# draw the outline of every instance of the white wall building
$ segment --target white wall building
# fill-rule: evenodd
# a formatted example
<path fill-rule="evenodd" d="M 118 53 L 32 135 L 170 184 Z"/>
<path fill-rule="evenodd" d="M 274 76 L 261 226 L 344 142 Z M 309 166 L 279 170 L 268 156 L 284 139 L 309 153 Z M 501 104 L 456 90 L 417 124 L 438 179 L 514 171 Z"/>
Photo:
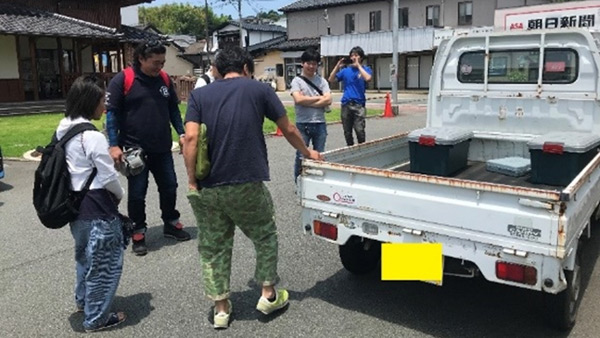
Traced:
<path fill-rule="evenodd" d="M 130 26 L 138 26 L 139 24 L 139 12 L 138 5 L 133 5 L 135 6 L 130 6 L 121 8 L 121 24 L 127 25 Z"/>

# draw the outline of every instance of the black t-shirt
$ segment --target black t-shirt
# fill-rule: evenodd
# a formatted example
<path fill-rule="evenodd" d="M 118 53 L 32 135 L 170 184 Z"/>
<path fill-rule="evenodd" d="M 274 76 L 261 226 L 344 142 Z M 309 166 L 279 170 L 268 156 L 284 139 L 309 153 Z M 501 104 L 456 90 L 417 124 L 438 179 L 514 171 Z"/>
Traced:
<path fill-rule="evenodd" d="M 267 151 L 262 128 L 265 116 L 273 122 L 286 115 L 286 110 L 278 97 L 268 85 L 243 77 L 218 80 L 207 86 L 195 89 L 191 92 L 186 113 L 185 122 L 206 123 L 207 129 L 209 158 L 211 162 L 211 168 L 209 176 L 198 183 L 199 187 L 207 187 L 270 180 L 268 164 Z"/>
<path fill-rule="evenodd" d="M 172 146 L 170 119 L 170 111 L 178 109 L 178 99 L 172 82 L 168 87 L 161 76 L 153 77 L 143 74 L 138 68 L 134 66 L 135 79 L 127 95 L 124 95 L 123 85 L 124 81 L 124 73 L 120 72 L 111 81 L 107 90 L 107 110 L 114 112 L 119 127 L 118 144 L 123 147 L 132 147 L 139 146 L 149 153 L 160 153 L 170 151 Z"/>
<path fill-rule="evenodd" d="M 98 219 L 109 220 L 113 219 L 119 215 L 115 201 L 108 190 L 104 189 L 95 189 L 87 191 L 81 203 L 77 220 L 93 220 Z"/>

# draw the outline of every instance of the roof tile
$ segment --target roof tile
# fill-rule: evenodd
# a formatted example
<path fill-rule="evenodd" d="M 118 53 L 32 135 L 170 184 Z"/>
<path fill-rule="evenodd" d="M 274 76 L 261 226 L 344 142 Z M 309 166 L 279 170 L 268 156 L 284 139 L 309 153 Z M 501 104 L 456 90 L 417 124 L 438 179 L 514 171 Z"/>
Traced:
<path fill-rule="evenodd" d="M 283 7 L 278 10 L 285 12 L 289 12 L 330 7 L 346 5 L 369 2 L 373 0 L 299 0 Z"/>
<path fill-rule="evenodd" d="M 271 24 L 260 24 L 244 22 L 243 20 L 242 24 L 242 28 L 246 29 L 247 30 L 260 31 L 277 32 L 281 32 L 285 33 L 288 31 L 285 27 L 277 25 Z M 239 22 L 237 21 L 230 21 L 223 25 L 223 27 L 229 24 L 239 27 Z"/>
<path fill-rule="evenodd" d="M 311 47 L 320 48 L 320 38 L 304 38 L 302 39 L 296 39 L 288 40 L 276 46 L 277 49 L 284 50 L 303 50 Z"/>
<path fill-rule="evenodd" d="M 59 14 L 10 4 L 0 4 L 0 33 L 7 34 L 39 35 L 42 36 L 59 36 L 82 37 L 114 39 L 120 37 L 115 29 Z"/>

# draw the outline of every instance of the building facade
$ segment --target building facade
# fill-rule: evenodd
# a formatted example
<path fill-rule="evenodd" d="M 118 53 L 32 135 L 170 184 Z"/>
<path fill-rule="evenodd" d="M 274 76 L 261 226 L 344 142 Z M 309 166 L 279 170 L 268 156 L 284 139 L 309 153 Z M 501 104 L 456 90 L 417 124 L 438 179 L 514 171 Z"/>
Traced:
<path fill-rule="evenodd" d="M 340 57 L 347 55 L 352 47 L 361 46 L 367 55 L 365 63 L 373 69 L 374 80 L 369 83 L 369 89 L 389 90 L 394 80 L 398 82 L 398 89 L 428 89 L 433 59 L 437 45 L 436 37 L 452 34 L 455 30 L 470 29 L 493 28 L 495 9 L 545 4 L 551 2 L 546 0 L 483 0 L 473 1 L 451 0 L 399 0 L 398 23 L 399 66 L 395 77 L 392 77 L 392 21 L 393 1 L 347 0 L 299 0 L 279 9 L 287 15 L 288 40 L 319 38 L 321 54 L 325 57 L 323 73 L 328 74 Z"/>
<path fill-rule="evenodd" d="M 242 27 L 241 31 L 243 39 L 241 46 L 245 48 L 249 48 L 255 45 L 286 35 L 286 28 L 278 25 L 270 24 L 253 23 L 242 21 Z M 212 37 L 212 46 L 211 51 L 214 51 L 225 48 L 228 46 L 240 46 L 240 30 L 238 21 L 231 21 L 224 24 L 213 32 Z"/>
<path fill-rule="evenodd" d="M 10 0 L 0 0 L 0 52 L 2 63 L 0 63 L 0 102 L 10 102 L 46 100 L 64 98 L 73 81 L 82 74 L 93 73 L 108 82 L 116 73 L 123 69 L 132 58 L 134 44 L 149 37 L 147 34 L 121 25 L 120 8 L 149 1 L 151 0 L 108 0 L 104 1 L 84 0 L 64 0 L 60 1 L 48 0 L 25 0 L 17 2 Z"/>

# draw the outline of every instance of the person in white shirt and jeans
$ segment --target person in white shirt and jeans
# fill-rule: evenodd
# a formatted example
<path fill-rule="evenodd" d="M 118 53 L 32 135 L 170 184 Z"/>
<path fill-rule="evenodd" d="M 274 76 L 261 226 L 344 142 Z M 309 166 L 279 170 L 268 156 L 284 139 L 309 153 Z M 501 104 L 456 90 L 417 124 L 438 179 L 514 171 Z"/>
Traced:
<path fill-rule="evenodd" d="M 96 173 L 87 192 L 83 197 L 77 219 L 69 224 L 75 243 L 76 277 L 75 300 L 77 311 L 84 313 L 84 328 L 87 332 L 101 330 L 122 323 L 126 317 L 123 312 L 111 312 L 111 305 L 119 283 L 123 264 L 124 240 L 121 220 L 117 206 L 125 193 L 118 180 L 118 174 L 108 150 L 108 143 L 104 135 L 98 131 L 87 130 L 69 140 L 65 146 L 66 157 L 73 191 L 81 191 L 95 168 Z M 90 123 L 90 120 L 99 120 L 105 110 L 105 92 L 95 77 L 80 77 L 73 84 L 67 95 L 65 117 L 60 122 L 55 134 L 59 140 L 74 126 L 81 123 Z"/>

